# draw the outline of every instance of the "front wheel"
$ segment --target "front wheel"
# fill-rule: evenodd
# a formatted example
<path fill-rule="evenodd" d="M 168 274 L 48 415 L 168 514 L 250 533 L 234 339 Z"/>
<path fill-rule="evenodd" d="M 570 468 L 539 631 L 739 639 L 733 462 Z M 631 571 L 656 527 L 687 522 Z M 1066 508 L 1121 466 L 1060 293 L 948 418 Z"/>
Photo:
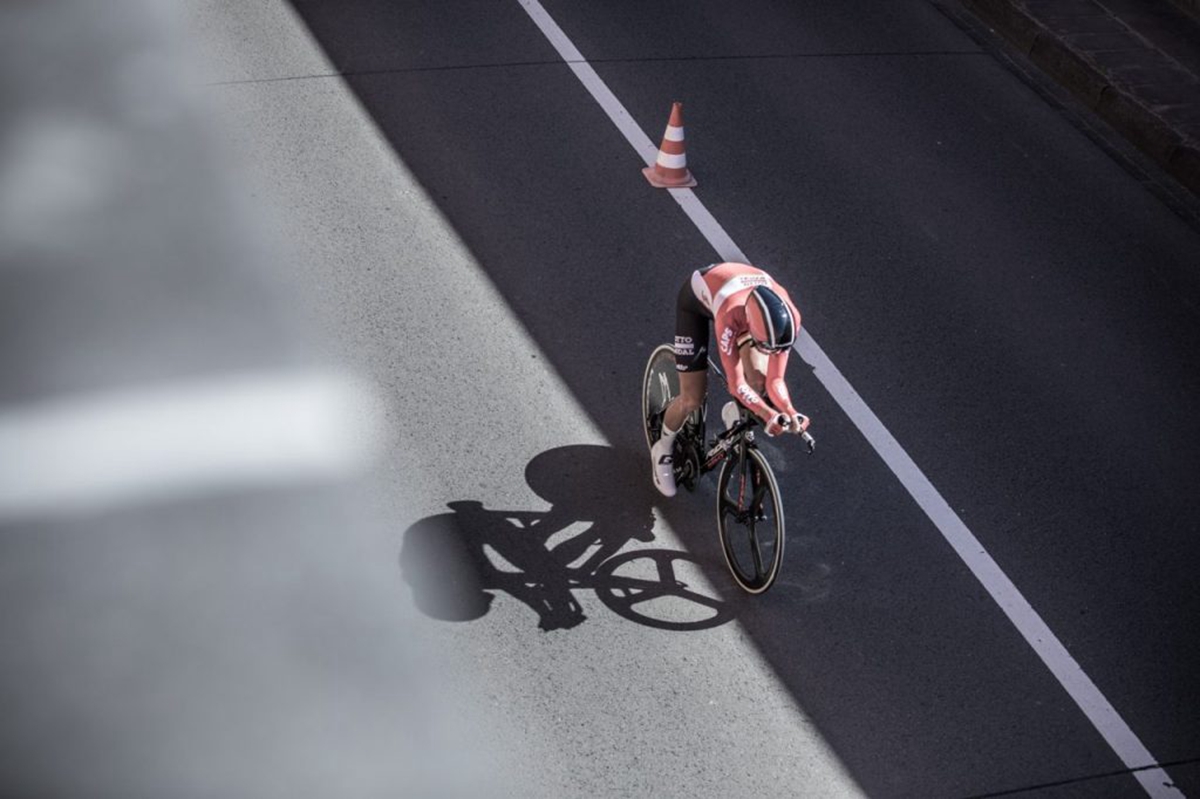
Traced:
<path fill-rule="evenodd" d="M 757 449 L 746 447 L 725 461 L 718 480 L 718 529 L 727 564 L 736 582 L 747 592 L 757 594 L 765 592 L 775 581 L 782 561 L 785 537 L 783 509 L 777 484 L 768 462 Z"/>

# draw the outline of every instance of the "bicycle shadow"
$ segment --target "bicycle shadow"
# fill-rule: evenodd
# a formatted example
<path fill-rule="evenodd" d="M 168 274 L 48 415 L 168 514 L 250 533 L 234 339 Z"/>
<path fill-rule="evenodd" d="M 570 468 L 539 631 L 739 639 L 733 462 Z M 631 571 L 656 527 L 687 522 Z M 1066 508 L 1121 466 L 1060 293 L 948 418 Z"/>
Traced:
<path fill-rule="evenodd" d="M 688 552 L 627 546 L 654 541 L 653 490 L 648 487 L 642 456 L 602 446 L 576 445 L 547 450 L 531 460 L 524 471 L 527 484 L 552 507 L 545 511 L 486 509 L 480 501 L 465 500 L 446 503 L 451 512 L 426 517 L 406 529 L 399 558 L 402 576 L 410 586 L 416 607 L 425 615 L 444 621 L 471 621 L 486 615 L 498 591 L 506 592 L 535 611 L 542 631 L 573 628 L 587 619 L 575 592 L 593 589 L 601 601 L 620 616 L 645 625 L 668 630 L 699 630 L 724 624 L 734 616 L 730 606 L 704 587 L 699 565 Z"/>

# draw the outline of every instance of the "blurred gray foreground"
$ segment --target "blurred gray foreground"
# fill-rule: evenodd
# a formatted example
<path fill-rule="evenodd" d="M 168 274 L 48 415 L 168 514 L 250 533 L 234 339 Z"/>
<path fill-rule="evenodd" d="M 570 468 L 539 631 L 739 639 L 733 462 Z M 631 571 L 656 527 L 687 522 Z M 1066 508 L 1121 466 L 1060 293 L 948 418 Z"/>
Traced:
<path fill-rule="evenodd" d="M 476 793 L 477 781 L 436 707 L 436 690 L 405 646 L 406 623 L 392 537 L 357 503 L 371 479 L 372 456 L 386 435 L 370 388 L 311 354 L 322 351 L 285 312 L 287 293 L 246 209 L 233 207 L 232 181 L 201 108 L 187 95 L 180 32 L 169 3 L 119 1 L 0 4 L 0 570 L 0 794 L 7 796 L 348 796 Z"/>

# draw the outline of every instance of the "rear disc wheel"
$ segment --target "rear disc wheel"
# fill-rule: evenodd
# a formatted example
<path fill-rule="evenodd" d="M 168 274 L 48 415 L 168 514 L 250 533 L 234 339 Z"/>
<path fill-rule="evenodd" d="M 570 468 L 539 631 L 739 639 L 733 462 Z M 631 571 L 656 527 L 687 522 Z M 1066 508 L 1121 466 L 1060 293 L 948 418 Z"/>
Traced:
<path fill-rule="evenodd" d="M 649 358 L 643 380 L 642 405 L 644 428 L 648 448 L 652 448 L 654 444 L 661 435 L 662 417 L 667 406 L 680 392 L 678 373 L 675 367 L 675 359 L 673 347 L 665 344 L 656 348 Z"/>

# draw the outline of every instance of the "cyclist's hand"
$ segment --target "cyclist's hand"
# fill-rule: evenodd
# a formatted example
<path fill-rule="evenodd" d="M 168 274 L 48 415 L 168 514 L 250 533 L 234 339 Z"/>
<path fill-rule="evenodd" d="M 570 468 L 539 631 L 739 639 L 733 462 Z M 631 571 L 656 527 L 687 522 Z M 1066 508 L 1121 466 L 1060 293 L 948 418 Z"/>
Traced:
<path fill-rule="evenodd" d="M 810 419 L 806 416 L 797 412 L 789 416 L 787 427 L 788 431 L 798 435 L 804 433 L 807 429 L 810 423 Z"/>
<path fill-rule="evenodd" d="M 815 441 L 811 435 L 807 432 L 810 422 L 808 417 L 799 413 L 795 413 L 790 416 L 790 421 L 789 430 L 794 433 L 799 435 L 806 445 L 809 454 L 813 454 L 815 447 Z"/>
<path fill-rule="evenodd" d="M 778 435 L 786 429 L 790 419 L 786 414 L 777 414 L 765 424 L 765 431 L 768 436 L 773 437 Z"/>

